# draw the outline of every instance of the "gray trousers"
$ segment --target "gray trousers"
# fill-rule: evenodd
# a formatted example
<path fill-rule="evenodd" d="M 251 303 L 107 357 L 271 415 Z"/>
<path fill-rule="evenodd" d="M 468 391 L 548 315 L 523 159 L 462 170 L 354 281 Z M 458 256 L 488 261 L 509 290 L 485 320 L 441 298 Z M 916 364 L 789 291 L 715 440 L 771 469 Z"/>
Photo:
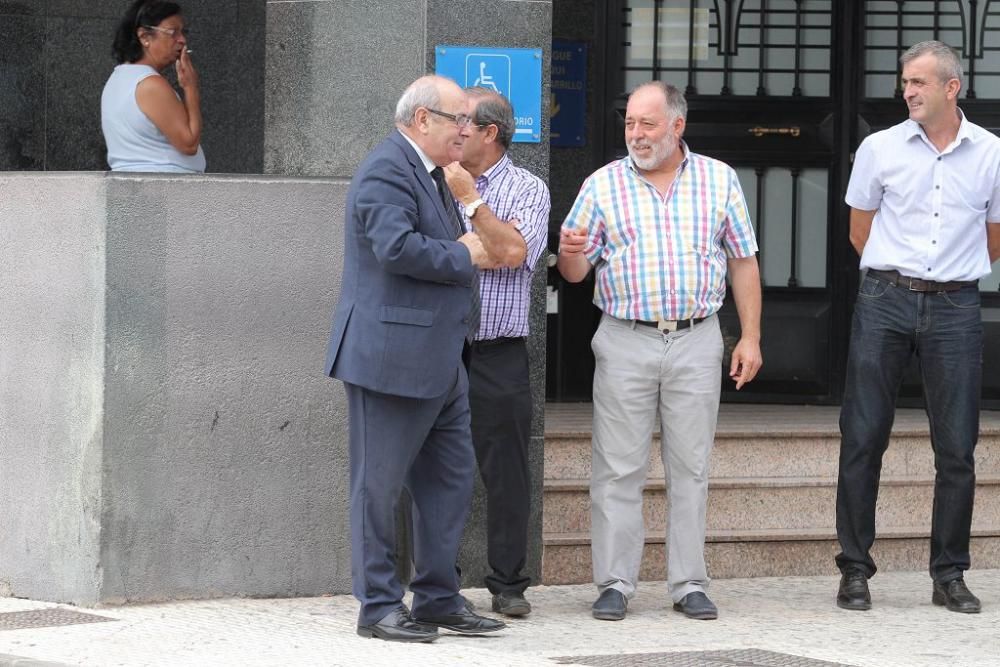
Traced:
<path fill-rule="evenodd" d="M 720 397 L 723 344 L 717 317 L 713 316 L 688 329 L 665 334 L 656 329 L 604 315 L 592 342 L 595 359 L 591 494 L 593 576 L 598 589 L 615 588 L 631 599 L 635 592 L 644 545 L 645 531 L 642 510 L 642 494 L 647 474 L 650 447 L 657 410 L 661 420 L 661 454 L 666 476 L 668 504 L 667 575 L 669 595 L 675 603 L 691 592 L 704 590 L 709 582 L 704 559 L 704 547 L 709 458 L 714 439 Z"/>

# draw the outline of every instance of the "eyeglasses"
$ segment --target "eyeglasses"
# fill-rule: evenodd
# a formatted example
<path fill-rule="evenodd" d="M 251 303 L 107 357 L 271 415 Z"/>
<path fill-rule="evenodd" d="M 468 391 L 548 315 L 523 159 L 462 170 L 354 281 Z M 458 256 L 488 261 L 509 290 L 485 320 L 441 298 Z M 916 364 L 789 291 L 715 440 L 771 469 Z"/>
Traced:
<path fill-rule="evenodd" d="M 431 113 L 443 117 L 452 121 L 460 128 L 466 127 L 473 123 L 472 118 L 465 114 L 453 114 L 427 107 L 424 107 Z"/>
<path fill-rule="evenodd" d="M 143 26 L 144 28 L 164 33 L 176 41 L 178 34 L 179 34 L 186 38 L 190 35 L 190 29 L 186 27 L 181 29 L 173 28 L 164 28 L 156 26 Z"/>

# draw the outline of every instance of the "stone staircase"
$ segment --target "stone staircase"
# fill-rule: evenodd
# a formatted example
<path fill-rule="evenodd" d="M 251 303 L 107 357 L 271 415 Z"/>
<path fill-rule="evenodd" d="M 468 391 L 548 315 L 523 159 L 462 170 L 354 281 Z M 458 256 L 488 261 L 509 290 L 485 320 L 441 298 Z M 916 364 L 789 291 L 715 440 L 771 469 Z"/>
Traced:
<path fill-rule="evenodd" d="M 713 452 L 708 506 L 706 556 L 710 575 L 715 578 L 836 574 L 833 558 L 838 551 L 835 529 L 835 506 L 839 436 L 837 407 L 723 405 Z M 542 584 L 586 583 L 591 581 L 589 495 L 591 406 L 587 404 L 549 404 L 546 409 L 543 499 L 543 539 Z M 919 410 L 898 410 L 890 447 L 884 459 L 876 522 L 878 533 L 873 556 L 884 570 L 926 570 L 934 474 L 926 416 Z M 972 568 L 1000 568 L 1000 413 L 983 411 L 977 454 L 977 493 L 973 521 Z M 657 433 L 654 437 L 643 505 L 647 531 L 641 574 L 643 580 L 665 579 L 665 486 Z"/>

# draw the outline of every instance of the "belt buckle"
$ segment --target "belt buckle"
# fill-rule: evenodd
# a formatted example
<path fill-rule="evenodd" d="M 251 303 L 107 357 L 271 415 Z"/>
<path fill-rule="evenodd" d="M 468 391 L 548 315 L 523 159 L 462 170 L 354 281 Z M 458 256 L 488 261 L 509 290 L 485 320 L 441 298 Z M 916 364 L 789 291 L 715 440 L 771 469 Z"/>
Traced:
<path fill-rule="evenodd" d="M 657 328 L 660 332 L 667 333 L 672 333 L 677 331 L 678 325 L 678 321 L 671 320 L 667 320 L 657 319 Z"/>

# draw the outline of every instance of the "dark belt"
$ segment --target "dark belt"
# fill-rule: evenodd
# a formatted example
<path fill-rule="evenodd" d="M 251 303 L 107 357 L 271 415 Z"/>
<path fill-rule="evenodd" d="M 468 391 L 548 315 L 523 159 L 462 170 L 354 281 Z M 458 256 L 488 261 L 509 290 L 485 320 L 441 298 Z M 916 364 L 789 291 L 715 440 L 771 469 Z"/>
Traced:
<path fill-rule="evenodd" d="M 500 337 L 500 338 L 480 340 L 473 341 L 471 347 L 477 349 L 506 344 L 519 343 L 526 341 L 526 337 Z"/>
<path fill-rule="evenodd" d="M 661 331 L 668 332 L 683 330 L 691 327 L 696 324 L 701 323 L 706 318 L 693 318 L 686 320 L 665 320 L 653 321 L 633 320 L 636 324 L 656 328 Z"/>
<path fill-rule="evenodd" d="M 976 285 L 979 281 L 960 281 L 938 282 L 905 276 L 894 270 L 891 271 L 868 269 L 867 275 L 884 280 L 895 286 L 901 287 L 911 291 L 922 292 L 941 292 L 956 291 L 963 288 Z"/>

